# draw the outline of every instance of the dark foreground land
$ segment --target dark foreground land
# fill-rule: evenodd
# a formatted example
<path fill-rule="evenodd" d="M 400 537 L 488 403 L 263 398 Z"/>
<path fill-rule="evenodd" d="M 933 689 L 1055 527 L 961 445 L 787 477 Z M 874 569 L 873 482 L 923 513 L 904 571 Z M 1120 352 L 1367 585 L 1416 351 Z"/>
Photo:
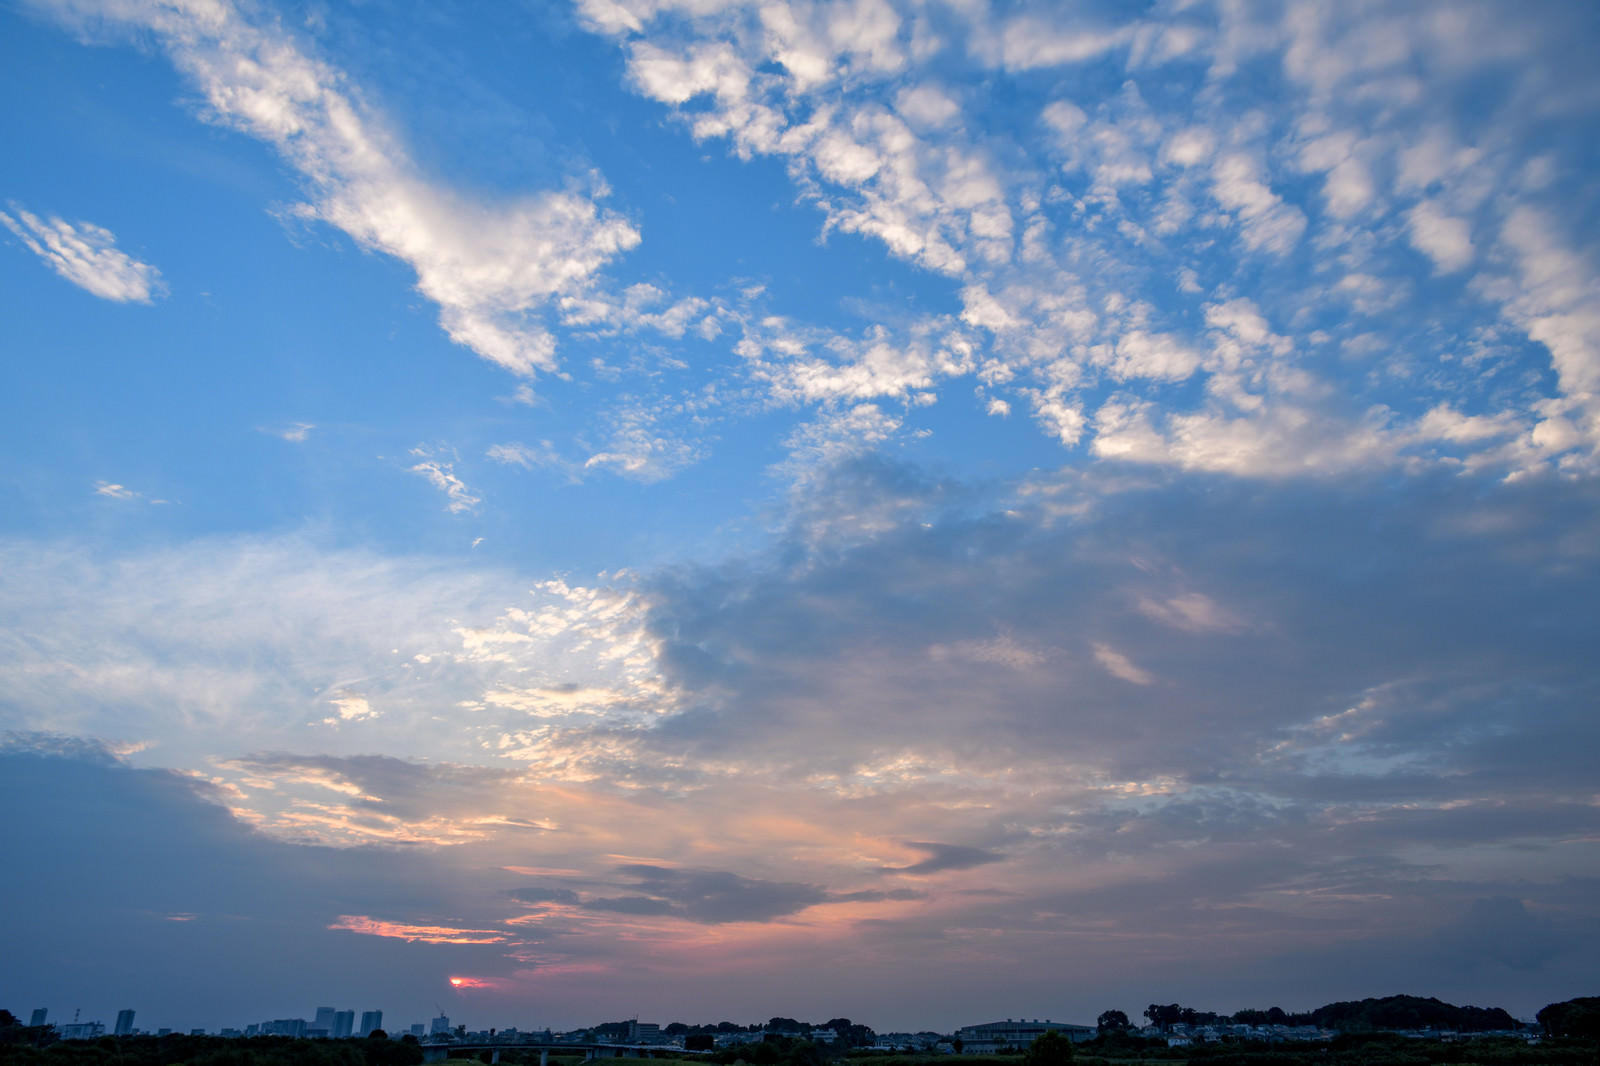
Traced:
<path fill-rule="evenodd" d="M 1175 1047 L 1161 1034 L 1220 1021 L 1217 1015 L 1153 1004 L 1145 1013 L 1156 1024 L 1143 1031 L 1133 1029 L 1122 1011 L 1106 1011 L 1095 1039 L 1076 1044 L 1058 1032 L 1045 1032 L 1029 1046 L 991 1055 L 961 1055 L 955 1039 L 956 1054 L 902 1053 L 812 1042 L 806 1035 L 768 1032 L 761 1039 L 688 1056 L 663 1046 L 656 1059 L 629 1059 L 630 1064 L 660 1066 L 1178 1066 L 1513 1066 L 1600 1066 L 1600 996 L 1550 1004 L 1538 1013 L 1539 1029 L 1508 1033 L 1500 1027 L 1517 1025 L 1503 1010 L 1460 1007 L 1408 995 L 1330 1004 L 1301 1016 L 1277 1011 L 1240 1011 L 1231 1019 L 1250 1033 L 1255 1025 L 1316 1025 L 1326 1039 L 1276 1040 L 1229 1035 Z M 277 1036 L 243 1038 L 199 1035 L 146 1035 L 61 1041 L 51 1026 L 25 1027 L 8 1011 L 0 1010 L 0 1066 L 422 1066 L 425 1051 L 415 1038 L 301 1039 Z M 541 1054 L 547 1054 L 547 1066 L 588 1066 L 583 1056 L 550 1054 L 538 1045 L 505 1045 L 496 1052 L 502 1066 L 541 1066 Z M 462 1050 L 437 1066 L 487 1066 L 492 1052 Z M 871 1030 L 839 1018 L 827 1028 L 870 1038 Z M 697 1036 L 709 1050 L 713 1032 L 738 1028 L 723 1022 Z M 800 1026 L 791 1019 L 774 1018 L 775 1023 Z"/>
<path fill-rule="evenodd" d="M 1074 1047 L 1064 1064 L 1030 1063 L 1030 1055 L 862 1054 L 825 1058 L 822 1049 L 800 1040 L 786 1047 L 771 1043 L 724 1050 L 712 1055 L 681 1059 L 627 1060 L 657 1066 L 949 1066 L 1301 1066 L 1600 1066 L 1594 1040 L 1553 1037 L 1531 1044 L 1521 1039 L 1491 1037 L 1446 1041 L 1424 1040 L 1387 1033 L 1350 1033 L 1319 1042 L 1291 1045 L 1256 1042 L 1226 1042 L 1178 1048 L 1129 1036 L 1104 1037 Z M 415 1043 L 387 1040 L 306 1040 L 281 1037 L 232 1038 L 170 1035 L 59 1042 L 41 1048 L 22 1043 L 0 1044 L 0 1066 L 421 1066 L 423 1049 Z M 538 1049 L 506 1047 L 499 1054 L 504 1066 L 538 1066 Z M 482 1066 L 490 1057 L 487 1052 L 444 1061 L 440 1066 Z M 574 1056 L 549 1056 L 549 1066 L 584 1066 L 584 1059 Z"/>

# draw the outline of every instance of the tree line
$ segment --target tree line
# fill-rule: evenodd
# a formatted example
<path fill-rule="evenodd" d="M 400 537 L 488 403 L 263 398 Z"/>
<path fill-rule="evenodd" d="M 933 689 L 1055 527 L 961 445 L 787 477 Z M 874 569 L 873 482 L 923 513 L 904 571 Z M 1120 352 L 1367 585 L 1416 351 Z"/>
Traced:
<path fill-rule="evenodd" d="M 1310 1026 L 1344 1032 L 1364 1032 L 1427 1029 L 1473 1032 L 1517 1030 L 1518 1022 L 1504 1009 L 1451 1005 L 1432 997 L 1396 996 L 1330 1003 L 1307 1012 L 1291 1013 L 1274 1006 L 1265 1010 L 1244 1009 L 1227 1016 L 1183 1007 L 1178 1004 L 1150 1004 L 1143 1015 L 1164 1033 L 1179 1023 L 1192 1027 L 1225 1023 L 1263 1025 Z M 1118 1010 L 1101 1014 L 1100 1028 L 1127 1027 L 1127 1016 Z M 1553 1004 L 1546 1011 L 1561 1005 Z"/>

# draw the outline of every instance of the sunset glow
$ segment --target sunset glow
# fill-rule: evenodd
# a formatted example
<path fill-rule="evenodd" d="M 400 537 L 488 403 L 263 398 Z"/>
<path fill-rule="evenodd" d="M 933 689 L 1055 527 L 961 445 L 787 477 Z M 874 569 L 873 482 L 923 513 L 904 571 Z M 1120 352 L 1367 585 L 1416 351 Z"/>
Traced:
<path fill-rule="evenodd" d="M 0 293 L 0 794 L 11 834 L 0 885 L 0 1008 L 49 1004 L 215 1031 L 334 1002 L 415 1031 L 840 1017 L 906 1033 L 1024 1015 L 1084 1021 L 1153 1004 L 1295 1010 L 1394 991 L 1531 1013 L 1592 988 L 1600 944 L 1600 181 L 1600 4 L 1530 1 L 587 0 L 405 5 L 331 0 L 24 0 L 0 8 Z"/>

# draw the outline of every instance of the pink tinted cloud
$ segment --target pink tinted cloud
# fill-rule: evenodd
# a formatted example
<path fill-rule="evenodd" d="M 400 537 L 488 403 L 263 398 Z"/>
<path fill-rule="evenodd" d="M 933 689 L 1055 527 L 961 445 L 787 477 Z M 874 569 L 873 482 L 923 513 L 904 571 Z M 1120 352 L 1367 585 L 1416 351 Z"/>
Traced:
<path fill-rule="evenodd" d="M 338 922 L 328 925 L 329 929 L 350 931 L 361 934 L 393 938 L 414 942 L 444 944 L 492 944 L 505 942 L 510 938 L 496 931 L 407 924 L 384 921 L 365 916 L 341 915 Z"/>

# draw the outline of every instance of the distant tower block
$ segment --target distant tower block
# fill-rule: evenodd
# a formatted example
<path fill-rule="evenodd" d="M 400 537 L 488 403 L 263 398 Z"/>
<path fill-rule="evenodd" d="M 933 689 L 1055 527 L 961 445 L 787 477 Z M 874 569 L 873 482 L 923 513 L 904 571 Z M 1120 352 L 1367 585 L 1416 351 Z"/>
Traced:
<path fill-rule="evenodd" d="M 135 1011 L 131 1009 L 125 1009 L 118 1012 L 113 1035 L 120 1037 L 132 1035 L 134 1026 Z"/>
<path fill-rule="evenodd" d="M 46 1024 L 46 1020 L 48 1012 L 48 1008 L 36 1008 L 32 1012 L 29 1024 L 32 1027 L 42 1026 Z"/>
<path fill-rule="evenodd" d="M 354 1010 L 349 1010 L 335 1011 L 332 1029 L 329 1035 L 334 1038 L 339 1039 L 349 1038 L 352 1034 L 354 1019 Z"/>
<path fill-rule="evenodd" d="M 363 1012 L 361 1016 L 361 1023 L 359 1028 L 358 1035 L 363 1038 L 367 1037 L 375 1030 L 382 1029 L 382 1010 L 373 1010 Z"/>

